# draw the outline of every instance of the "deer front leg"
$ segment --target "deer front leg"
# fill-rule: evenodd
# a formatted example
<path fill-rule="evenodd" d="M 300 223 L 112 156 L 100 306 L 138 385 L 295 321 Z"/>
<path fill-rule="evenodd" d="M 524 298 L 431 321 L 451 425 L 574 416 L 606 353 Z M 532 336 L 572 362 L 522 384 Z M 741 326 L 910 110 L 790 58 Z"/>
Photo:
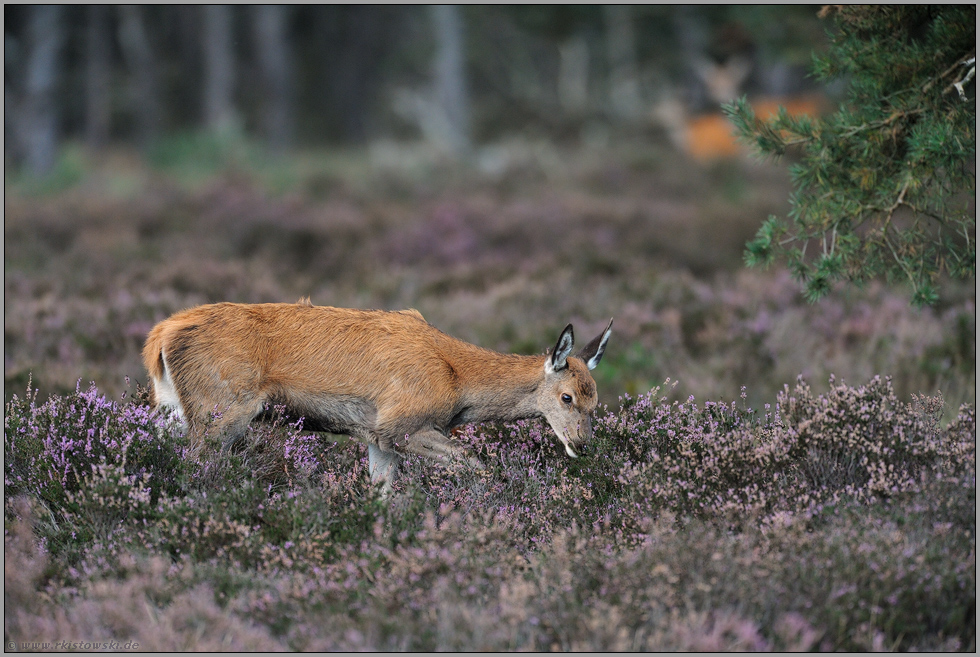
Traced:
<path fill-rule="evenodd" d="M 391 493 L 393 481 L 397 473 L 401 458 L 396 452 L 386 451 L 373 444 L 368 444 L 369 456 L 369 471 L 372 484 L 382 484 L 381 493 L 382 498 L 388 498 Z"/>
<path fill-rule="evenodd" d="M 473 468 L 479 470 L 486 470 L 484 464 L 467 448 L 452 440 L 437 430 L 432 429 L 420 431 L 410 435 L 398 442 L 397 447 L 400 451 L 415 454 L 443 462 L 454 457 L 463 459 Z"/>

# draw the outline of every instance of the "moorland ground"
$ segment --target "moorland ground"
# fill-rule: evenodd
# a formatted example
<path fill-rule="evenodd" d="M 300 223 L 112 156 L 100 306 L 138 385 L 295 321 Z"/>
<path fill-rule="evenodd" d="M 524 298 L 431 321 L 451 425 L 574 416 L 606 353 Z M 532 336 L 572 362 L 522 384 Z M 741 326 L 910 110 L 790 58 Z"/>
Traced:
<path fill-rule="evenodd" d="M 972 649 L 975 645 L 975 413 L 975 349 L 975 289 L 949 284 L 936 307 L 913 310 L 904 291 L 882 283 L 839 290 L 810 306 L 784 270 L 744 270 L 741 248 L 767 214 L 786 212 L 789 186 L 784 168 L 739 161 L 697 168 L 646 140 L 591 150 L 521 140 L 478 151 L 471 166 L 457 166 L 424 149 L 381 144 L 367 151 L 311 153 L 277 163 L 240 144 L 213 154 L 206 142 L 174 140 L 144 161 L 121 151 L 94 163 L 70 148 L 47 186 L 7 177 L 5 200 L 5 642 L 135 640 L 145 649 L 276 648 L 311 649 Z M 614 315 L 614 334 L 596 376 L 600 397 L 595 443 L 584 460 L 568 461 L 538 422 L 476 427 L 462 433 L 492 466 L 484 475 L 409 459 L 393 500 L 383 504 L 368 484 L 364 446 L 310 435 L 285 422 L 255 427 L 243 453 L 187 459 L 184 438 L 156 427 L 147 410 L 139 350 L 150 326 L 180 308 L 214 301 L 293 301 L 305 295 L 321 305 L 419 309 L 430 323 L 459 338 L 502 351 L 541 353 L 569 321 L 581 337 L 597 334 Z"/>
<path fill-rule="evenodd" d="M 876 374 L 891 376 L 900 396 L 941 391 L 952 406 L 975 397 L 974 286 L 948 285 L 938 306 L 919 311 L 909 307 L 905 291 L 874 283 L 861 290 L 843 287 L 821 304 L 807 305 L 784 270 L 746 270 L 742 264 L 743 245 L 769 213 L 785 214 L 789 189 L 785 167 L 744 163 L 697 167 L 650 143 L 611 149 L 564 149 L 548 143 L 516 142 L 478 152 L 475 167 L 458 167 L 423 149 L 378 146 L 370 151 L 314 154 L 283 162 L 269 162 L 250 152 L 218 159 L 200 144 L 196 149 L 177 141 L 148 167 L 135 157 L 117 153 L 95 168 L 70 153 L 60 168 L 69 188 L 55 193 L 9 183 L 5 200 L 5 398 L 25 387 L 29 375 L 42 393 L 72 391 L 79 379 L 117 397 L 128 378 L 146 381 L 138 355 L 149 327 L 173 312 L 199 303 L 293 301 L 307 295 L 318 305 L 396 309 L 415 307 L 434 325 L 457 337 L 497 350 L 536 354 L 551 345 L 566 322 L 574 322 L 579 336 L 596 334 L 615 315 L 614 343 L 597 375 L 601 399 L 612 406 L 623 393 L 639 394 L 669 378 L 677 384 L 674 397 L 731 398 L 744 385 L 753 404 L 768 401 L 801 373 L 816 389 L 826 389 L 829 374 L 856 384 Z"/>

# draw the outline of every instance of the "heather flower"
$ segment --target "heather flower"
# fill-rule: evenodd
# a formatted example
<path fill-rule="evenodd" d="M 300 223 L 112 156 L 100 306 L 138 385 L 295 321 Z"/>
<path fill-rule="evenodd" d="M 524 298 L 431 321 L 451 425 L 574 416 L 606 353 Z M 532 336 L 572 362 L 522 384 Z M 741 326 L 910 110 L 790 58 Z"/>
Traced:
<path fill-rule="evenodd" d="M 207 590 L 229 627 L 245 622 L 294 649 L 549 650 L 783 649 L 971 646 L 967 616 L 975 593 L 975 411 L 966 406 L 946 428 L 941 425 L 942 399 L 921 397 L 900 404 L 886 378 L 853 388 L 832 379 L 829 392 L 816 395 L 802 379 L 759 415 L 741 401 L 670 400 L 657 389 L 624 398 L 620 409 L 597 411 L 592 448 L 581 459 L 567 459 L 538 420 L 467 427 L 456 437 L 474 449 L 489 467 L 480 473 L 462 463 L 406 457 L 392 499 L 382 504 L 370 484 L 364 446 L 314 435 L 273 408 L 271 422 L 253 424 L 238 454 L 205 450 L 193 459 L 140 400 L 111 403 L 92 389 L 38 403 L 31 398 L 8 403 L 5 433 L 7 487 L 41 502 L 56 523 L 36 522 L 37 540 L 16 554 L 42 549 L 61 599 L 90 600 L 96 610 L 107 609 L 106 582 L 137 582 L 143 555 L 165 555 L 170 566 L 145 594 L 167 614 Z M 7 625 L 15 632 L 61 614 L 32 578 L 17 585 L 32 615 Z M 12 503 L 5 506 L 7 518 L 32 520 L 35 512 Z"/>

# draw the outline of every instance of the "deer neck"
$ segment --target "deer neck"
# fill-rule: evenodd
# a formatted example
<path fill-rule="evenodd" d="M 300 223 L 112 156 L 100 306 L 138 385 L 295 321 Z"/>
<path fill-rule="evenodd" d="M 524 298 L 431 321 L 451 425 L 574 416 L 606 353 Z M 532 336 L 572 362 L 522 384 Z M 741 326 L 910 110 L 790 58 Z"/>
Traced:
<path fill-rule="evenodd" d="M 468 365 L 461 361 L 453 365 L 459 379 L 461 393 L 458 405 L 460 409 L 455 424 L 490 421 L 511 421 L 542 416 L 537 406 L 537 394 L 544 378 L 544 356 L 525 356 L 501 354 L 482 349 L 474 353 Z"/>

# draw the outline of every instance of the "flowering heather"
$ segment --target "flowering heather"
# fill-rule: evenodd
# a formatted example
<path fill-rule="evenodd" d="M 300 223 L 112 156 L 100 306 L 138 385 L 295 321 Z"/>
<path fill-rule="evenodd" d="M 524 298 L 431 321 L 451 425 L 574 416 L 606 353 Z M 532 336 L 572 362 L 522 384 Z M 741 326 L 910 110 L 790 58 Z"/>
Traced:
<path fill-rule="evenodd" d="M 161 495 L 179 490 L 175 475 L 186 454 L 183 441 L 168 434 L 146 405 L 136 403 L 124 404 L 107 400 L 93 385 L 83 392 L 79 384 L 72 395 L 50 397 L 44 404 L 37 404 L 37 391 L 29 389 L 23 399 L 15 395 L 5 408 L 4 433 L 5 493 L 8 497 L 27 494 L 39 499 L 56 517 L 61 509 L 90 505 L 101 518 L 99 525 L 106 527 L 131 514 L 130 502 L 142 508 L 156 502 Z"/>
<path fill-rule="evenodd" d="M 581 152 L 539 144 L 491 177 L 431 160 L 408 165 L 333 154 L 216 174 L 191 186 L 126 160 L 122 172 L 111 157 L 77 188 L 49 196 L 28 195 L 9 185 L 4 199 L 5 545 L 5 641 L 19 649 L 61 640 L 136 642 L 145 650 L 489 651 L 976 650 L 975 289 L 950 286 L 934 309 L 913 310 L 904 295 L 878 282 L 807 305 L 788 273 L 740 270 L 743 247 L 766 215 L 781 212 L 790 187 L 784 172 L 757 166 L 693 169 L 637 142 L 628 148 Z M 341 437 L 314 434 L 276 409 L 251 426 L 238 452 L 220 453 L 216 435 L 198 455 L 149 412 L 145 391 L 122 398 L 124 375 L 143 372 L 139 351 L 151 325 L 180 309 L 212 301 L 290 301 L 309 295 L 317 305 L 419 309 L 432 324 L 461 339 L 502 351 L 539 354 L 555 329 L 570 320 L 584 335 L 601 330 L 596 318 L 617 317 L 613 343 L 594 373 L 600 395 L 592 443 L 572 460 L 540 420 L 464 427 L 454 437 L 474 448 L 488 469 L 407 457 L 388 501 L 370 485 L 366 447 Z"/>
<path fill-rule="evenodd" d="M 901 404 L 887 379 L 876 378 L 855 388 L 833 379 L 826 394 L 815 394 L 802 379 L 759 413 L 738 402 L 671 401 L 659 389 L 623 399 L 619 410 L 597 412 L 594 441 L 581 459 L 567 459 L 539 421 L 466 427 L 456 438 L 473 445 L 489 468 L 482 473 L 463 466 L 407 458 L 390 503 L 382 503 L 370 485 L 363 446 L 310 434 L 272 408 L 271 421 L 252 426 L 238 455 L 206 450 L 197 460 L 186 457 L 183 440 L 166 431 L 148 411 L 144 396 L 113 403 L 91 388 L 37 403 L 34 391 L 6 406 L 5 633 L 15 643 L 75 635 L 187 650 L 217 645 L 228 632 L 243 646 L 311 650 L 644 650 L 973 649 L 975 640 L 975 410 L 967 405 L 943 428 L 941 398 L 919 398 Z"/>

